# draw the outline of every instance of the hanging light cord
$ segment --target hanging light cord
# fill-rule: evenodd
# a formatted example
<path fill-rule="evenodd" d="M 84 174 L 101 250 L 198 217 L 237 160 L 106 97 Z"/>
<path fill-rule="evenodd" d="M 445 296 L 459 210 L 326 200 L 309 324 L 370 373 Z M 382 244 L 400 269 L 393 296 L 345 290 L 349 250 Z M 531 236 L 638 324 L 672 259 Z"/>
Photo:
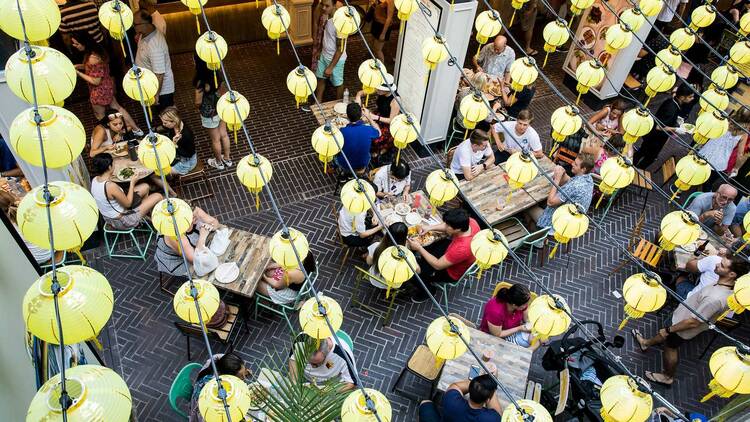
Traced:
<path fill-rule="evenodd" d="M 210 365 L 217 384 L 217 394 L 222 403 L 228 422 L 232 421 L 230 409 L 227 400 L 227 394 L 216 366 L 213 353 L 207 333 L 207 328 L 203 319 L 202 311 L 199 303 L 198 292 L 193 279 L 182 242 L 182 235 L 179 231 L 174 211 L 174 206 L 170 200 L 165 171 L 159 171 L 165 197 L 167 201 L 167 209 L 171 218 L 179 251 L 186 271 L 190 288 L 190 294 L 193 300 L 198 318 L 198 323 L 201 328 L 202 336 L 208 352 Z M 149 114 L 144 101 L 144 95 L 139 73 L 140 69 L 136 64 L 131 44 L 121 12 L 121 0 L 115 0 L 114 6 L 119 18 L 128 52 L 132 63 L 131 70 L 134 74 L 139 94 L 141 108 L 144 114 L 148 132 L 147 137 L 151 143 L 155 155 L 157 167 L 163 169 L 156 145 L 156 138 L 149 118 Z"/>

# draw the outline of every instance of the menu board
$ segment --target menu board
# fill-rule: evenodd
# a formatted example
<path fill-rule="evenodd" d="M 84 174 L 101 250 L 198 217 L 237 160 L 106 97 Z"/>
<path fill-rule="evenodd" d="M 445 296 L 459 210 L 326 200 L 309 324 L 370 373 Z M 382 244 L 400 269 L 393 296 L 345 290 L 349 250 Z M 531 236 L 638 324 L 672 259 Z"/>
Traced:
<path fill-rule="evenodd" d="M 417 116 L 422 122 L 423 118 L 422 113 L 424 108 L 428 87 L 426 79 L 428 75 L 428 69 L 422 58 L 422 42 L 428 37 L 433 36 L 434 32 L 430 24 L 435 28 L 439 27 L 442 9 L 431 1 L 426 3 L 429 17 L 419 11 L 413 13 L 405 25 L 404 32 L 399 40 L 400 45 L 398 50 L 400 54 L 397 60 L 397 73 L 394 75 L 400 96 L 406 109 Z"/>

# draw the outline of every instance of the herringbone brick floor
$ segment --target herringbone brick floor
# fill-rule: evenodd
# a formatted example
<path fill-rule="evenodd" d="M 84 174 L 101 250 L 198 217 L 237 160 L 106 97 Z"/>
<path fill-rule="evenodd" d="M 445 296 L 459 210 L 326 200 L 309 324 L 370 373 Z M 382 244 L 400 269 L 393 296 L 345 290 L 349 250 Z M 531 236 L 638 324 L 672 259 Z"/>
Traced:
<path fill-rule="evenodd" d="M 426 327 L 438 314 L 431 304 L 413 304 L 404 298 L 397 300 L 392 324 L 385 328 L 372 316 L 351 305 L 354 271 L 352 263 L 339 269 L 342 251 L 337 245 L 335 221 L 331 215 L 331 203 L 335 203 L 333 179 L 322 174 L 320 164 L 309 146 L 309 137 L 316 125 L 312 115 L 296 110 L 283 82 L 288 71 L 294 67 L 289 50 L 276 57 L 274 43 L 264 42 L 231 47 L 228 68 L 235 88 L 247 96 L 251 104 L 250 131 L 258 151 L 274 162 L 274 173 L 271 185 L 286 223 L 305 232 L 321 269 L 316 288 L 338 300 L 345 312 L 343 327 L 355 341 L 355 356 L 364 385 L 385 392 L 393 407 L 395 421 L 415 421 L 416 403 L 389 392 L 412 349 L 423 341 Z M 167 395 L 173 376 L 187 363 L 185 338 L 176 331 L 170 296 L 160 291 L 152 247 L 146 261 L 109 259 L 96 249 L 91 264 L 107 276 L 115 290 L 116 302 L 113 318 L 102 336 L 106 346 L 104 360 L 123 376 L 133 395 L 135 417 L 141 421 L 163 421 L 178 420 L 168 404 Z M 623 245 L 642 208 L 643 200 L 631 192 L 622 196 L 602 223 L 604 231 L 591 228 L 584 237 L 573 242 L 572 252 L 560 255 L 542 268 L 531 266 L 545 285 L 565 298 L 579 319 L 597 319 L 611 338 L 623 315 L 622 301 L 611 295 L 634 270 L 631 265 L 611 278 L 607 273 L 621 261 L 617 244 Z M 271 236 L 280 226 L 265 197 L 261 210 L 256 212 L 251 198 L 237 181 L 232 170 L 211 173 L 211 187 L 216 196 L 198 204 L 227 224 Z M 696 359 L 709 340 L 705 334 L 681 350 L 682 363 L 675 386 L 658 390 L 683 410 L 715 413 L 724 402 L 717 399 L 705 404 L 697 402 L 705 391 L 709 377 L 707 359 Z M 260 318 L 250 320 L 247 334 L 243 332 L 233 347 L 256 370 L 263 366 L 270 350 L 290 345 L 290 334 L 283 318 L 261 313 Z M 496 268 L 477 281 L 451 292 L 451 311 L 478 322 L 483 305 L 502 276 Z M 179 55 L 173 59 L 178 91 L 176 101 L 199 136 L 199 154 L 205 158 L 209 150 L 196 113 L 192 110 L 191 55 Z M 659 349 L 643 354 L 636 352 L 631 338 L 627 335 L 625 347 L 614 352 L 637 374 L 661 368 Z M 545 137 L 549 131 L 548 116 L 562 103 L 541 87 L 532 106 L 538 132 Z M 648 234 L 655 234 L 661 216 L 668 210 L 663 199 L 652 195 L 645 207 Z M 346 78 L 350 91 L 356 91 L 356 65 L 365 58 L 362 45 L 354 40 L 350 44 Z M 669 316 L 669 309 L 629 323 L 646 334 L 653 334 Z M 420 188 L 434 164 L 410 151 L 406 157 L 416 170 L 415 186 Z M 508 260 L 501 279 L 530 285 L 537 293 L 529 275 Z M 537 351 L 529 378 L 548 384 L 554 382 L 554 374 L 545 373 L 539 364 L 542 351 Z M 381 292 L 364 286 L 365 301 L 380 309 L 386 309 Z M 80 102 L 70 105 L 90 128 L 92 122 L 87 104 Z M 203 362 L 208 356 L 201 342 L 192 340 L 193 361 Z M 560 82 L 560 57 L 552 57 L 547 69 Z M 233 154 L 235 161 L 250 151 L 242 141 Z M 226 345 L 212 344 L 215 352 L 225 351 Z M 747 329 L 736 334 L 747 340 Z M 720 339 L 712 348 L 723 345 Z"/>

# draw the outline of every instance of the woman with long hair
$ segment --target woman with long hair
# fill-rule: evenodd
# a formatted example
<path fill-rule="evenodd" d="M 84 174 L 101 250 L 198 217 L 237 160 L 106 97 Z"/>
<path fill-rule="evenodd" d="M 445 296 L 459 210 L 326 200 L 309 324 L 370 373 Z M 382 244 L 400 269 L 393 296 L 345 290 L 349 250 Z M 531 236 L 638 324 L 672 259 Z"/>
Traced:
<path fill-rule="evenodd" d="M 174 160 L 171 164 L 172 169 L 170 174 L 186 175 L 197 166 L 197 156 L 196 152 L 193 132 L 181 117 L 178 110 L 175 106 L 169 106 L 160 112 L 159 115 L 162 125 L 167 131 L 168 135 L 176 145 L 176 155 Z"/>
<path fill-rule="evenodd" d="M 85 31 L 77 31 L 71 37 L 72 47 L 81 52 L 84 56 L 83 63 L 75 65 L 77 75 L 88 84 L 89 92 L 89 98 L 96 120 L 104 119 L 106 108 L 114 109 L 121 114 L 129 130 L 139 131 L 137 125 L 129 114 L 117 101 L 115 95 L 116 90 L 114 81 L 110 73 L 109 57 L 105 50 Z"/>
<path fill-rule="evenodd" d="M 388 247 L 395 246 L 391 240 L 391 236 L 385 235 L 382 241 L 371 244 L 368 248 L 368 253 L 366 259 L 367 264 L 370 265 L 369 273 L 381 279 L 382 277 L 379 272 L 377 263 L 381 255 Z M 408 227 L 403 222 L 398 222 L 390 225 L 388 229 L 395 240 L 398 246 L 406 247 L 406 245 L 408 234 Z M 388 287 L 375 278 L 371 277 L 369 282 L 374 286 L 383 289 Z M 419 267 L 417 264 L 416 269 L 417 273 L 421 272 Z"/>
<path fill-rule="evenodd" d="M 119 111 L 112 109 L 105 109 L 104 114 L 92 131 L 91 140 L 91 144 L 89 154 L 92 158 L 101 153 L 109 153 L 114 151 L 114 144 L 125 139 L 127 132 L 124 116 Z"/>
<path fill-rule="evenodd" d="M 297 297 L 305 281 L 305 273 L 299 269 L 284 270 L 279 264 L 272 262 L 266 267 L 256 291 L 268 297 L 276 304 L 287 304 L 293 302 Z M 316 264 L 315 259 L 312 253 L 308 253 L 303 262 L 304 269 L 309 274 L 314 272 L 316 268 Z"/>
<path fill-rule="evenodd" d="M 531 293 L 526 286 L 519 284 L 513 284 L 512 286 L 500 288 L 495 295 L 486 303 L 480 326 L 480 330 L 520 346 L 525 347 L 531 347 L 530 329 L 525 325 L 528 319 L 526 314 L 531 297 Z"/>
<path fill-rule="evenodd" d="M 588 123 L 592 126 L 598 135 L 608 137 L 622 133 L 620 122 L 623 114 L 627 108 L 628 103 L 621 99 L 617 99 L 610 104 L 604 107 L 589 118 Z"/>
<path fill-rule="evenodd" d="M 227 353 L 225 354 L 216 354 L 210 358 L 214 361 L 219 376 L 225 375 L 234 376 L 242 380 L 249 378 L 251 374 L 244 362 L 239 356 L 234 353 Z M 190 409 L 189 422 L 203 422 L 204 420 L 200 413 L 198 403 L 201 391 L 208 382 L 214 379 L 213 369 L 209 360 L 199 372 L 196 377 L 190 402 Z"/>
<path fill-rule="evenodd" d="M 202 126 L 207 129 L 211 142 L 211 147 L 214 157 L 207 159 L 207 165 L 220 170 L 233 165 L 230 155 L 230 141 L 226 123 L 219 118 L 216 107 L 219 98 L 226 90 L 223 81 L 219 82 L 217 87 L 214 74 L 198 56 L 194 54 L 195 70 L 195 75 L 193 79 L 193 85 L 195 89 L 195 104 L 200 113 Z"/>

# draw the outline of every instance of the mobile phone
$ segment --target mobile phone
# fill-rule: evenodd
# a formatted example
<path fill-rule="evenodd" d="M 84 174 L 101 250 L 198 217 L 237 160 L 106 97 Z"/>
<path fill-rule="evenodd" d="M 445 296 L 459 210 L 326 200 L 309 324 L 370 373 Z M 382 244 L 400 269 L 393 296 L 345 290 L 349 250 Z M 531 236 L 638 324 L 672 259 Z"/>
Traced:
<path fill-rule="evenodd" d="M 471 380 L 476 377 L 480 375 L 480 369 L 478 366 L 474 365 L 473 364 L 470 368 L 468 379 Z"/>

